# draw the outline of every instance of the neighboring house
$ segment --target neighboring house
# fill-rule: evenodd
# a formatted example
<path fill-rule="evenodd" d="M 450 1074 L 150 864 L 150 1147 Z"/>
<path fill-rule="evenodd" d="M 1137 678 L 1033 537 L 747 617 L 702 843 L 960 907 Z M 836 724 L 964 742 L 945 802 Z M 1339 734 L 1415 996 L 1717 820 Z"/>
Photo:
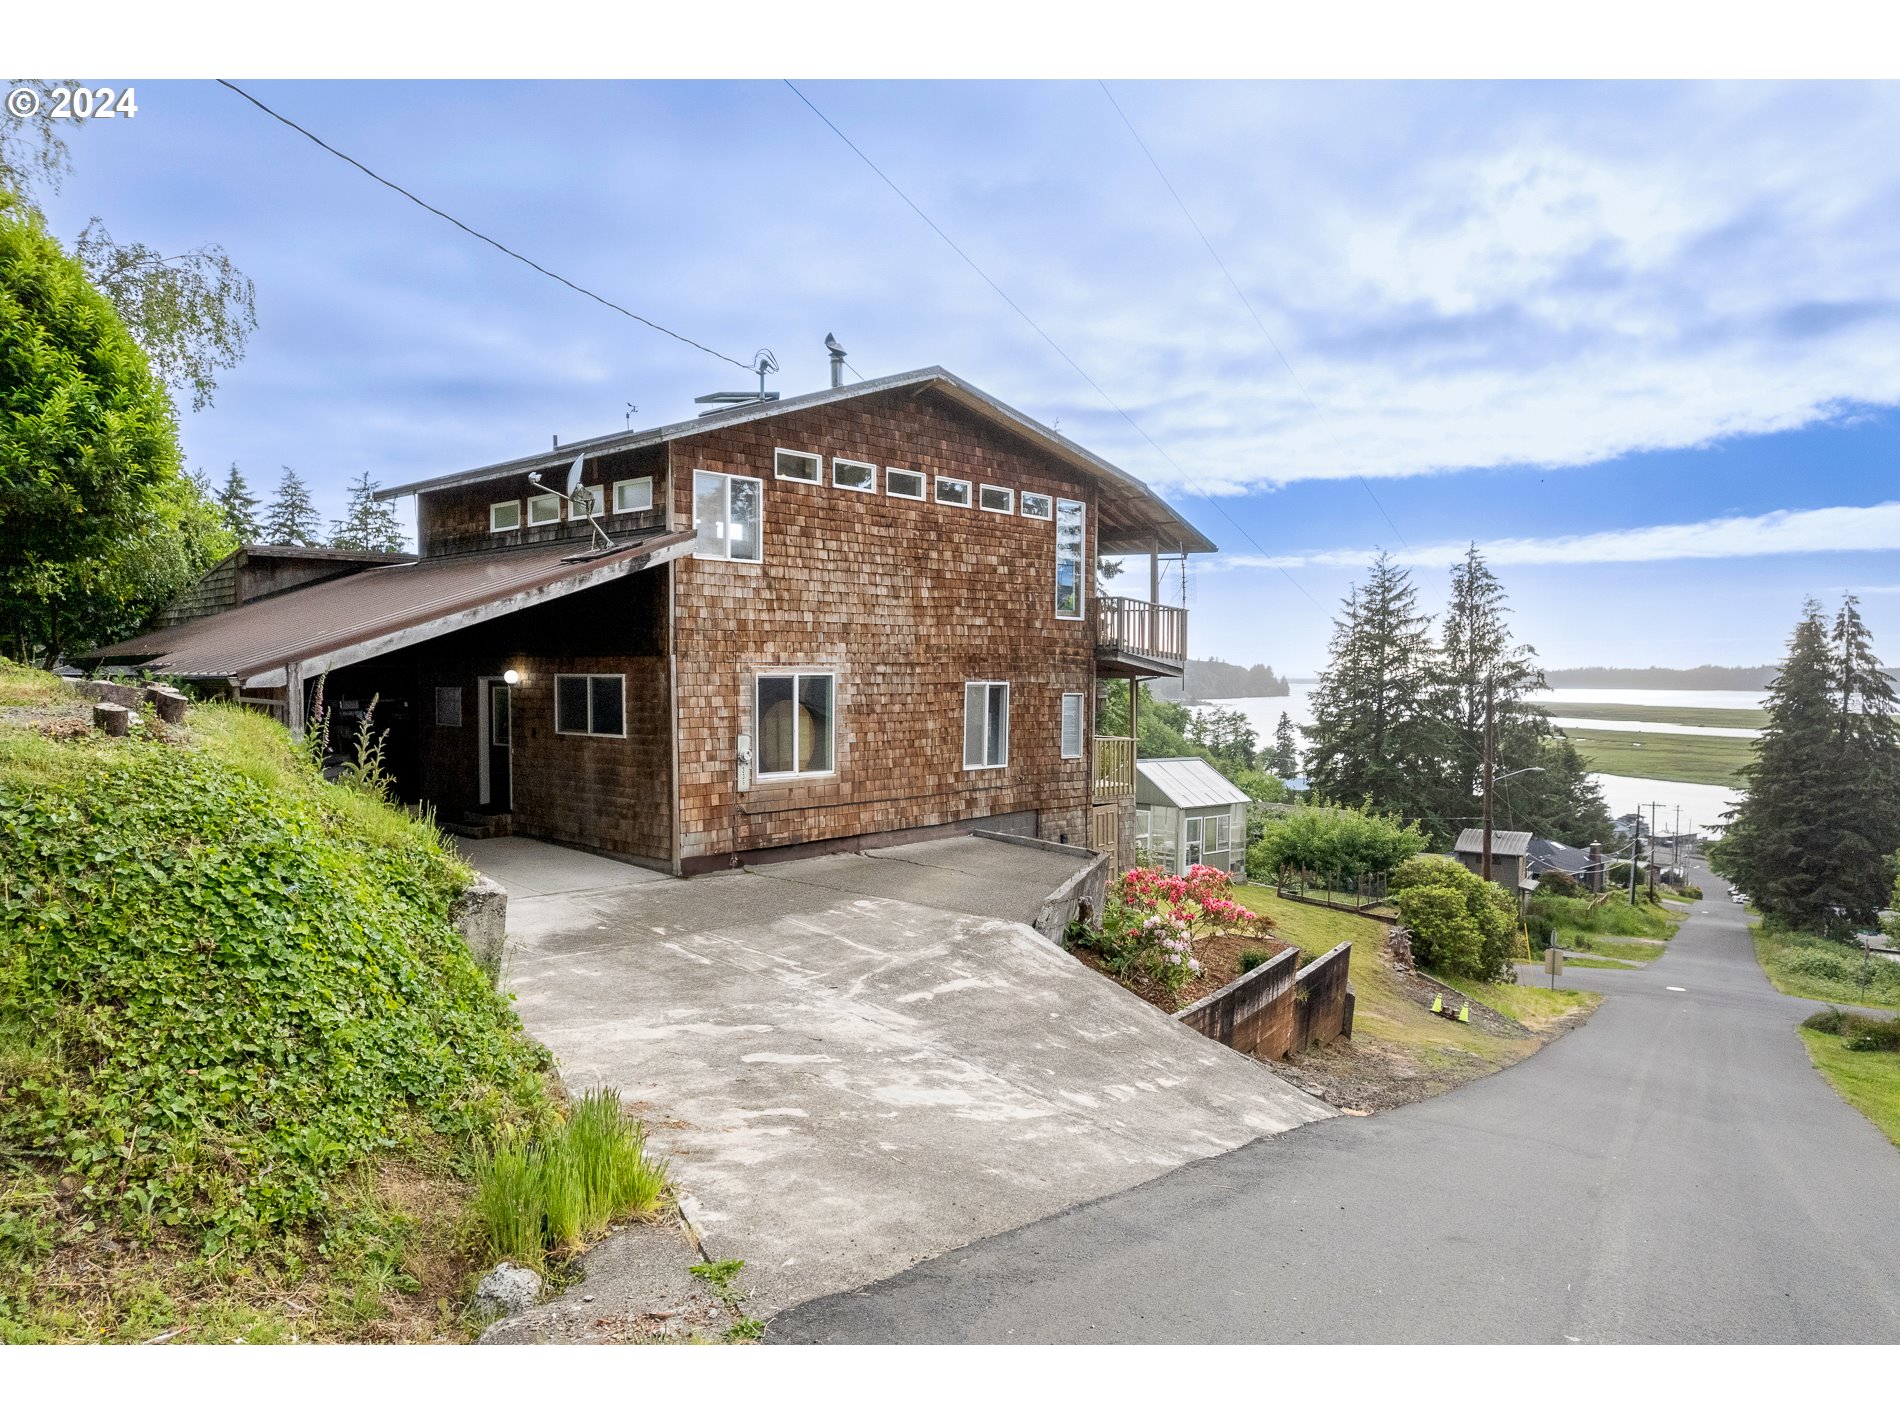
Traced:
<path fill-rule="evenodd" d="M 1490 879 L 1514 893 L 1521 900 L 1537 887 L 1530 874 L 1531 833 L 1494 830 L 1491 835 L 1491 856 Z M 1484 833 L 1481 828 L 1468 828 L 1460 832 L 1454 848 L 1455 859 L 1476 874 L 1482 874 Z"/>
<path fill-rule="evenodd" d="M 161 612 L 154 623 L 165 628 L 225 610 L 274 594 L 389 564 L 410 562 L 414 556 L 324 547 L 243 545 L 205 573 L 191 590 Z"/>
<path fill-rule="evenodd" d="M 85 660 L 223 691 L 304 728 L 322 674 L 328 709 L 346 719 L 376 703 L 398 796 L 435 807 L 449 826 L 538 836 L 683 874 L 787 855 L 851 849 L 983 827 L 1132 854 L 1133 781 L 1109 755 L 1129 739 L 1092 736 L 1095 680 L 1180 675 L 1186 659 L 1185 610 L 1093 593 L 1097 556 L 1207 553 L 1215 547 L 1137 479 L 937 367 L 784 400 L 755 400 L 660 429 L 615 434 L 382 492 L 416 495 L 420 557 L 265 596 L 95 652 Z M 560 489 L 575 470 L 610 547 L 574 505 L 529 484 L 531 474 Z"/>
<path fill-rule="evenodd" d="M 1162 869 L 1175 873 L 1194 863 L 1204 864 L 1244 880 L 1249 796 L 1199 757 L 1138 760 L 1135 808 L 1137 850 Z"/>
<path fill-rule="evenodd" d="M 1604 890 L 1606 866 L 1602 856 L 1600 843 L 1593 842 L 1588 848 L 1576 848 L 1544 838 L 1532 836 L 1527 861 L 1530 879 L 1539 881 L 1548 871 L 1561 871 L 1587 888 L 1596 891 Z"/>

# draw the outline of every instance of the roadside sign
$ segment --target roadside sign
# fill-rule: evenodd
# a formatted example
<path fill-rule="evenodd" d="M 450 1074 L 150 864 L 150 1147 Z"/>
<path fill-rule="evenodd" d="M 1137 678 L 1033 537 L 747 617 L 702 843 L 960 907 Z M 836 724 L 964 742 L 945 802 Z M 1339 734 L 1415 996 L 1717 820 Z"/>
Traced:
<path fill-rule="evenodd" d="M 1561 947 L 1553 944 L 1546 948 L 1545 967 L 1554 985 L 1554 980 L 1562 974 L 1563 954 Z"/>

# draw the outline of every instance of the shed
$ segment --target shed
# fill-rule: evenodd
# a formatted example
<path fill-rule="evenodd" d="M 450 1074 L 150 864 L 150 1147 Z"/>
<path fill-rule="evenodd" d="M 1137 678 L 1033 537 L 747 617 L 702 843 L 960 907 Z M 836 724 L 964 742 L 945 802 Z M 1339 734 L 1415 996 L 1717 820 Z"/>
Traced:
<path fill-rule="evenodd" d="M 1237 880 L 1244 880 L 1249 796 L 1200 757 L 1142 759 L 1137 762 L 1136 811 L 1136 849 L 1157 866 L 1173 873 L 1197 862 L 1229 873 Z"/>

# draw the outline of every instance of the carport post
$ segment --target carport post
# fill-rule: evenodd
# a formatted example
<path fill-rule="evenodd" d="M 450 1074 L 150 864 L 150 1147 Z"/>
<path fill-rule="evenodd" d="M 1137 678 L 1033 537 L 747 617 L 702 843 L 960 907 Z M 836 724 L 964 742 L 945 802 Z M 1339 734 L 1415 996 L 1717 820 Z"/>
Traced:
<path fill-rule="evenodd" d="M 1135 754 L 1138 758 L 1138 698 L 1139 682 L 1138 678 L 1131 676 L 1129 680 L 1129 722 L 1128 736 L 1136 742 Z"/>
<path fill-rule="evenodd" d="M 305 714 L 303 694 L 303 681 L 299 664 L 292 663 L 285 667 L 286 717 L 287 725 L 292 734 L 301 737 L 305 730 Z"/>

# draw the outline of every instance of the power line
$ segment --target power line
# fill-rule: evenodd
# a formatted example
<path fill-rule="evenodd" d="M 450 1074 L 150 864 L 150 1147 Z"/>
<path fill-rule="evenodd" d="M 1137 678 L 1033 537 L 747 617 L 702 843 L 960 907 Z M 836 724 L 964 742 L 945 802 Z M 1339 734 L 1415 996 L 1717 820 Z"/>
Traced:
<path fill-rule="evenodd" d="M 427 202 L 409 190 L 373 170 L 272 108 L 230 81 L 219 79 L 217 83 L 244 99 L 258 109 L 379 183 L 473 237 L 578 293 L 651 329 L 744 370 L 752 371 L 752 364 L 728 356 L 645 317 L 553 271 Z"/>
<path fill-rule="evenodd" d="M 790 80 L 783 81 L 788 89 L 892 190 L 906 205 L 1054 351 L 1179 474 L 1192 490 L 1194 483 L 1183 467 L 1122 407 L 1101 386 L 1061 345 L 1016 302 L 973 258 Z M 1292 586 L 1324 613 L 1322 605 L 1211 495 L 1196 491 L 1224 516 Z"/>
<path fill-rule="evenodd" d="M 1147 159 L 1211 257 L 1316 417 L 1324 414 L 1235 278 L 1137 130 L 1104 81 L 1098 78 L 1098 85 Z M 1363 475 L 1355 475 L 1359 483 L 1401 543 L 1409 551 L 1409 544 Z"/>

